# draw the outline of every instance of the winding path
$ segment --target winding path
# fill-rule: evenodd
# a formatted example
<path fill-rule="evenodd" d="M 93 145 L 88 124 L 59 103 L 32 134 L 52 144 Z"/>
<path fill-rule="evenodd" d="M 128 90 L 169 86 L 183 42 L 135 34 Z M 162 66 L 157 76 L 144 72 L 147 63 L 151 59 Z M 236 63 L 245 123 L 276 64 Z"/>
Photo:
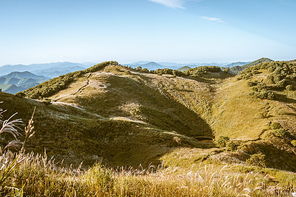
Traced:
<path fill-rule="evenodd" d="M 81 92 L 83 88 L 84 88 L 89 85 L 89 79 L 92 74 L 91 72 L 87 77 L 87 79 L 86 84 L 81 87 L 74 93 L 72 94 L 75 95 L 76 95 L 76 94 Z"/>

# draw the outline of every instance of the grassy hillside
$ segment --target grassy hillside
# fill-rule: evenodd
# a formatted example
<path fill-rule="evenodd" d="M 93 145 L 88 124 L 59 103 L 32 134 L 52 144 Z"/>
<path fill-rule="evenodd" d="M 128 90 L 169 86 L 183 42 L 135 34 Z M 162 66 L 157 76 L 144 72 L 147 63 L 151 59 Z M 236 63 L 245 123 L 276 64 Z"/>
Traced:
<path fill-rule="evenodd" d="M 284 188 L 296 183 L 296 174 L 280 170 L 296 171 L 296 63 L 291 62 L 279 62 L 261 63 L 246 69 L 238 76 L 223 71 L 218 67 L 201 67 L 189 69 L 181 73 L 168 69 L 150 71 L 134 69 L 122 66 L 115 62 L 104 62 L 86 70 L 72 73 L 54 79 L 15 95 L 0 92 L 1 108 L 10 110 L 4 114 L 6 119 L 18 110 L 18 117 L 22 117 L 27 123 L 35 106 L 37 107 L 34 122 L 36 134 L 27 144 L 26 150 L 43 154 L 45 148 L 49 157 L 53 156 L 57 162 L 64 160 L 64 164 L 73 164 L 77 167 L 83 160 L 83 169 L 101 161 L 109 167 L 132 166 L 129 171 L 122 169 L 114 173 L 104 168 L 93 167 L 84 173 L 73 175 L 59 174 L 72 182 L 72 189 L 66 191 L 71 196 L 75 192 L 83 196 L 89 191 L 94 193 L 105 191 L 104 195 L 140 195 L 169 196 L 173 193 L 182 196 L 195 195 L 197 191 L 205 196 L 214 195 L 236 196 L 240 195 L 263 196 L 274 195 L 278 187 Z M 99 169 L 95 176 L 102 175 L 102 180 L 113 180 L 106 183 L 108 188 L 83 183 L 93 179 L 91 173 Z M 147 174 L 133 174 L 140 171 L 132 171 L 140 165 L 147 169 L 156 169 L 157 164 L 162 164 L 157 173 Z M 64 191 L 57 184 L 55 193 Z M 29 178 L 32 183 L 41 181 L 37 178 Z M 0 143 L 3 147 L 9 139 L 3 139 Z M 38 191 L 33 186 L 25 191 Z M 57 183 L 49 178 L 44 181 Z M 224 187 L 224 183 L 233 189 Z M 158 176 L 164 178 L 159 182 Z M 200 179 L 207 180 L 201 184 Z M 227 163 L 230 167 L 223 167 Z M 182 189 L 173 189 L 177 186 Z M 54 173 L 54 170 L 46 173 Z"/>
<path fill-rule="evenodd" d="M 72 73 L 46 82 L 17 95 L 19 97 L 26 95 L 32 98 L 43 98 L 44 120 L 37 121 L 36 127 L 48 134 L 48 140 L 54 136 L 58 146 L 64 149 L 63 154 L 58 154 L 61 158 L 65 157 L 71 160 L 69 154 L 74 157 L 88 155 L 79 158 L 92 162 L 91 158 L 103 158 L 110 165 L 132 165 L 147 164 L 152 161 L 157 163 L 162 155 L 173 150 L 177 147 L 214 147 L 214 143 L 205 141 L 214 138 L 218 142 L 225 138 L 221 153 L 220 162 L 234 160 L 244 163 L 254 154 L 262 154 L 267 156 L 265 164 L 270 167 L 295 171 L 295 148 L 291 143 L 295 139 L 294 92 L 294 63 L 288 63 L 288 72 L 284 62 L 261 63 L 247 69 L 239 76 L 234 75 L 224 72 L 218 67 L 201 67 L 189 69 L 183 72 L 183 77 L 176 76 L 171 69 L 157 70 L 151 73 L 141 70 L 135 70 L 120 65 L 116 62 L 104 62 L 86 70 Z M 58 150 L 49 142 L 49 154 L 56 154 Z M 227 143 L 236 152 L 226 153 L 223 148 Z M 41 152 L 44 143 L 41 139 L 35 149 Z M 62 140 L 52 134 L 52 129 L 61 136 L 68 136 Z M 272 124 L 279 124 L 281 128 L 273 129 Z M 269 85 L 263 87 L 259 86 L 265 82 Z M 268 84 L 272 77 L 274 84 Z M 56 125 L 50 124 L 50 118 Z M 89 146 L 96 147 L 93 151 Z M 26 98 L 18 98 L 23 100 L 27 102 Z M 283 166 L 278 161 L 285 162 Z M 290 83 L 289 90 L 285 89 Z"/>
<path fill-rule="evenodd" d="M 261 58 L 259 59 L 254 61 L 248 64 L 241 66 L 235 66 L 231 68 L 230 67 L 230 72 L 234 74 L 240 74 L 243 70 L 253 66 L 257 65 L 261 63 L 268 62 L 272 62 L 274 61 L 268 58 Z"/>
<path fill-rule="evenodd" d="M 159 157 L 179 146 L 190 147 L 213 147 L 214 143 L 200 142 L 194 137 L 199 136 L 206 136 L 213 137 L 211 128 L 200 116 L 178 102 L 173 100 L 168 93 L 172 80 L 177 80 L 173 83 L 178 84 L 178 80 L 184 80 L 177 77 L 171 80 L 171 76 L 161 76 L 154 74 L 145 74 L 132 71 L 126 72 L 127 68 L 111 64 L 98 71 L 92 72 L 83 71 L 84 73 L 72 80 L 66 88 L 41 101 L 22 98 L 23 94 L 34 95 L 40 87 L 53 87 L 50 81 L 37 86 L 15 96 L 8 94 L 2 93 L 1 98 L 4 102 L 4 107 L 12 112 L 19 111 L 19 117 L 29 118 L 28 109 L 37 105 L 35 129 L 41 132 L 35 133 L 38 140 L 32 141 L 29 150 L 42 153 L 46 147 L 48 155 L 54 155 L 58 159 L 63 159 L 70 163 L 79 163 L 83 160 L 85 165 L 89 165 L 102 158 L 109 166 L 119 166 L 124 165 L 137 166 L 141 164 L 146 166 L 151 162 L 160 164 Z M 190 79 L 188 84 L 192 83 L 192 88 L 199 89 L 195 85 L 207 90 L 203 84 Z M 11 99 L 14 103 L 13 109 L 9 109 Z M 54 83 L 60 79 L 53 79 Z M 48 104 L 49 99 L 52 103 Z"/>

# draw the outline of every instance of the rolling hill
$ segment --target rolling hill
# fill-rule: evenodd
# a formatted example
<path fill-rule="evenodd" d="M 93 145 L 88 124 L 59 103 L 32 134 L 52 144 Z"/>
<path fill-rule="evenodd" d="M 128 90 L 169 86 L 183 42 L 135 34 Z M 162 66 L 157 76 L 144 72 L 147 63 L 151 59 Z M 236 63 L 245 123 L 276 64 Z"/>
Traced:
<path fill-rule="evenodd" d="M 254 66 L 261 63 L 268 62 L 272 62 L 274 61 L 268 58 L 261 58 L 252 62 L 250 62 L 241 66 L 234 66 L 230 68 L 230 72 L 234 74 L 239 74 L 245 69 L 249 67 Z"/>
<path fill-rule="evenodd" d="M 262 63 L 246 69 L 238 76 L 223 72 L 219 67 L 202 67 L 190 69 L 184 72 L 184 76 L 180 77 L 169 74 L 142 73 L 120 65 L 116 62 L 104 62 L 86 70 L 70 73 L 62 77 L 55 78 L 15 95 L 0 92 L 0 97 L 4 102 L 2 107 L 12 112 L 18 111 L 20 117 L 28 120 L 33 107 L 37 106 L 35 122 L 36 133 L 35 140 L 30 142 L 27 149 L 42 153 L 46 149 L 49 156 L 55 155 L 55 159 L 78 165 L 83 159 L 85 165 L 90 165 L 101 158 L 107 166 L 133 166 L 155 164 L 168 161 L 172 165 L 183 161 L 171 160 L 177 154 L 189 149 L 199 153 L 191 155 L 193 163 L 203 157 L 200 161 L 219 164 L 228 163 L 246 164 L 252 155 L 260 154 L 265 156 L 264 166 L 296 172 L 295 165 L 296 159 L 294 142 L 296 138 L 295 93 L 295 63 L 287 62 L 276 62 Z M 34 101 L 23 97 L 40 98 Z"/>

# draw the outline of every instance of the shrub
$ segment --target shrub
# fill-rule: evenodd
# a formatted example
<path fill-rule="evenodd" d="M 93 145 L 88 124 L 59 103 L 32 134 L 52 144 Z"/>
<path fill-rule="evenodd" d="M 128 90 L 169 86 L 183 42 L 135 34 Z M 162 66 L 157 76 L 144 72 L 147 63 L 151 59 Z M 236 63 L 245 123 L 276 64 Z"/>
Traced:
<path fill-rule="evenodd" d="M 287 79 L 283 79 L 283 80 L 276 82 L 276 86 L 275 87 L 280 90 L 284 89 L 287 84 Z"/>
<path fill-rule="evenodd" d="M 226 143 L 226 146 L 227 150 L 232 151 L 236 150 L 237 149 L 237 145 L 232 141 L 230 141 Z"/>
<path fill-rule="evenodd" d="M 269 67 L 268 70 L 267 68 L 268 72 L 272 73 L 275 69 L 275 67 L 271 67 L 273 66 Z"/>
<path fill-rule="evenodd" d="M 267 78 L 267 83 L 271 84 L 275 84 L 274 80 L 274 76 L 272 75 L 268 75 Z"/>
<path fill-rule="evenodd" d="M 51 99 L 47 98 L 45 98 L 42 100 L 42 104 L 43 103 L 47 105 L 49 105 L 51 103 Z"/>
<path fill-rule="evenodd" d="M 220 147 L 225 147 L 227 142 L 228 140 L 229 142 L 229 138 L 224 136 L 219 136 L 216 141 L 216 144 Z"/>
<path fill-rule="evenodd" d="M 130 71 L 126 70 L 125 72 L 124 70 L 124 75 L 130 75 L 132 73 Z"/>
<path fill-rule="evenodd" d="M 257 85 L 259 83 L 250 81 L 247 83 L 249 87 L 252 87 Z"/>
<path fill-rule="evenodd" d="M 142 68 L 143 67 L 139 66 L 135 69 L 140 72 L 142 69 Z"/>
<path fill-rule="evenodd" d="M 274 122 L 271 124 L 271 128 L 274 129 L 279 129 L 283 128 L 280 123 Z"/>
<path fill-rule="evenodd" d="M 261 72 L 257 70 L 254 70 L 252 73 L 254 75 L 262 73 Z"/>
<path fill-rule="evenodd" d="M 265 90 L 263 90 L 259 92 L 252 92 L 251 95 L 257 98 L 263 99 L 274 100 L 275 98 L 275 96 L 273 92 Z"/>
<path fill-rule="evenodd" d="M 139 72 L 144 73 L 149 73 L 149 70 L 146 68 L 144 68 Z"/>
<path fill-rule="evenodd" d="M 17 97 L 22 98 L 26 96 L 23 92 L 19 92 L 15 94 Z"/>
<path fill-rule="evenodd" d="M 258 92 L 264 90 L 268 89 L 267 88 L 265 83 L 259 83 L 255 86 L 253 86 L 253 91 L 257 91 Z"/>
<path fill-rule="evenodd" d="M 174 76 L 180 76 L 181 77 L 186 75 L 182 72 L 177 70 L 173 70 L 172 72 Z"/>
<path fill-rule="evenodd" d="M 266 164 L 265 155 L 260 153 L 261 154 L 256 154 L 250 155 L 252 156 L 248 159 L 246 161 L 247 164 L 256 166 L 261 167 L 266 167 Z"/>
<path fill-rule="evenodd" d="M 199 66 L 201 67 L 197 67 L 189 69 L 183 72 L 185 75 L 190 76 L 188 75 L 195 76 L 202 76 L 207 73 L 210 72 L 221 72 L 221 68 L 217 66 Z"/>
<path fill-rule="evenodd" d="M 286 88 L 286 90 L 291 91 L 293 90 L 293 86 L 291 85 L 287 85 Z"/>
<path fill-rule="evenodd" d="M 274 136 L 284 138 L 286 136 L 287 132 L 285 129 L 281 128 L 282 129 L 276 129 L 271 131 L 271 132 Z"/>
<path fill-rule="evenodd" d="M 226 68 L 225 68 L 224 72 L 229 73 L 230 72 L 230 68 L 228 67 Z"/>

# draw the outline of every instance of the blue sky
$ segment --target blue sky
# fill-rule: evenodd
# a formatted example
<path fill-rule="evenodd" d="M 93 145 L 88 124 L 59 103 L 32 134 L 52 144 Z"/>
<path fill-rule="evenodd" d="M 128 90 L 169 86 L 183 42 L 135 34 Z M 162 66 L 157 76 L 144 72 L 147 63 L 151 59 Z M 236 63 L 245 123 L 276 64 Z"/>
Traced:
<path fill-rule="evenodd" d="M 108 60 L 115 60 L 122 64 L 138 61 L 163 61 L 183 63 L 204 62 L 227 62 L 256 60 L 262 57 L 266 57 L 276 60 L 285 60 L 296 59 L 296 4 L 296 0 L 0 0 L 0 65 L 11 64 L 25 64 L 67 61 L 76 62 L 92 62 L 97 63 Z"/>

